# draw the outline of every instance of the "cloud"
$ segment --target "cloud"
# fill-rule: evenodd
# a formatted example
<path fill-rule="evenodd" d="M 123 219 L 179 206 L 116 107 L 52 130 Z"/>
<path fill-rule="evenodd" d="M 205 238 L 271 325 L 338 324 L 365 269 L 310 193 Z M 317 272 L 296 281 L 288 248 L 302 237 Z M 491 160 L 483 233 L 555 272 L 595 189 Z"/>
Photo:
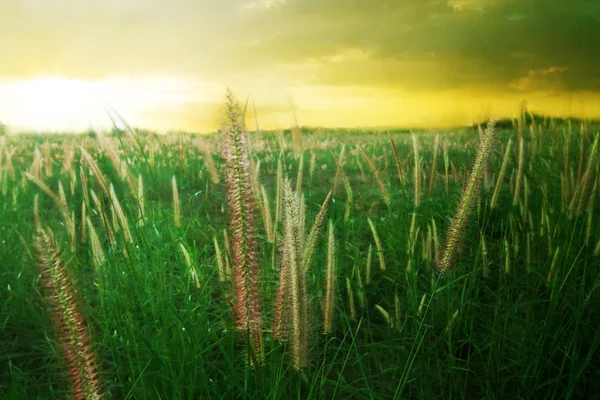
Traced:
<path fill-rule="evenodd" d="M 167 4 L 158 0 L 103 1 L 93 0 L 83 3 L 58 0 L 53 2 L 4 0 L 0 6 L 0 21 L 4 30 L 13 34 L 0 37 L 4 77 L 62 75 L 84 79 L 100 79 L 113 74 L 140 75 L 172 75 L 227 82 L 272 72 L 280 82 L 305 80 L 307 84 L 389 86 L 413 90 L 443 90 L 486 86 L 514 89 L 514 82 L 534 71 L 557 65 L 569 67 L 561 77 L 565 90 L 600 89 L 597 44 L 600 33 L 600 3 L 581 0 L 414 0 L 401 1 L 382 0 L 223 0 L 218 2 L 183 0 Z"/>
<path fill-rule="evenodd" d="M 563 65 L 570 68 L 562 77 L 565 90 L 598 89 L 596 37 L 600 37 L 600 7 L 591 5 L 589 1 L 565 1 L 541 2 L 536 0 L 452 1 L 360 2 L 361 1 L 291 1 L 262 17 L 270 20 L 269 29 L 258 30 L 242 55 L 251 68 L 263 68 L 278 63 L 297 64 L 302 71 L 306 65 L 317 62 L 320 67 L 308 76 L 309 82 L 336 85 L 354 84 L 382 86 L 392 85 L 413 90 L 469 88 L 482 86 L 510 89 L 512 83 L 532 70 L 539 70 L 552 65 Z M 368 54 L 370 58 L 339 63 L 334 58 L 353 51 Z"/>
<path fill-rule="evenodd" d="M 546 92 L 549 94 L 558 94 L 565 91 L 565 85 L 562 79 L 562 74 L 569 69 L 567 67 L 556 67 L 556 66 L 536 71 L 529 71 L 527 75 L 517 79 L 509 84 L 510 87 L 522 92 Z"/>
<path fill-rule="evenodd" d="M 284 5 L 286 0 L 254 0 L 243 4 L 241 8 L 248 10 L 262 10 L 266 9 L 267 10 L 273 7 Z"/>
<path fill-rule="evenodd" d="M 382 120 L 392 121 L 396 118 L 417 123 L 425 119 L 427 98 L 438 115 L 457 120 L 470 113 L 471 100 L 486 102 L 497 98 L 505 111 L 518 97 L 532 98 L 578 92 L 600 94 L 600 56 L 597 39 L 600 35 L 600 2 L 581 0 L 274 0 L 126 0 L 53 0 L 0 0 L 0 55 L 2 59 L 0 82 L 59 76 L 89 82 L 105 82 L 118 77 L 170 77 L 187 84 L 173 84 L 167 93 L 157 89 L 174 106 L 158 110 L 154 107 L 144 115 L 154 121 L 169 116 L 190 126 L 204 126 L 215 118 L 215 104 L 221 103 L 226 84 L 242 95 L 252 93 L 259 108 L 273 117 L 273 123 L 286 125 L 288 97 L 292 94 L 305 113 L 312 112 L 310 121 L 340 122 L 344 119 L 331 113 L 343 113 L 353 124 L 384 108 Z M 141 92 L 163 86 L 155 81 L 132 85 Z M 409 110 L 398 118 L 398 108 Z M 211 87 L 202 89 L 198 81 Z"/>

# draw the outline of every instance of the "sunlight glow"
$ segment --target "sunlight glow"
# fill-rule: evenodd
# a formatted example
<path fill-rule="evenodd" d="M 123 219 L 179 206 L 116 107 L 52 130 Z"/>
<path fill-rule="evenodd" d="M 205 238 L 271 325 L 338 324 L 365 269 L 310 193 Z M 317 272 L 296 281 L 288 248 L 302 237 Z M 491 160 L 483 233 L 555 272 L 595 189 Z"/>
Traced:
<path fill-rule="evenodd" d="M 120 77 L 114 77 L 105 80 L 92 82 L 61 78 L 41 78 L 23 81 L 0 83 L 0 122 L 23 129 L 51 131 L 81 131 L 89 128 L 100 129 L 110 128 L 111 122 L 105 110 L 105 105 L 110 105 L 126 118 L 130 124 L 135 125 L 143 121 L 156 110 L 163 112 L 176 109 L 195 100 L 208 90 L 205 86 L 171 78 L 152 77 L 131 79 Z"/>

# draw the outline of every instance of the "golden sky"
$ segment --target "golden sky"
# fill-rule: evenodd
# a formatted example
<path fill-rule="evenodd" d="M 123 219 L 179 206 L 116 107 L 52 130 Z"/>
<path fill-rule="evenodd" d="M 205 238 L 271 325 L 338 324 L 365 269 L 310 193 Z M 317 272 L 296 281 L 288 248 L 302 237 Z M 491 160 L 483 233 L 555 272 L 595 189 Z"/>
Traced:
<path fill-rule="evenodd" d="M 260 128 L 289 127 L 292 122 L 291 102 L 301 125 L 346 127 L 365 126 L 441 126 L 469 124 L 489 107 L 493 116 L 514 116 L 522 99 L 526 99 L 532 112 L 600 118 L 600 1 L 583 0 L 145 0 L 0 0 L 0 120 L 14 129 L 76 130 L 109 125 L 102 104 L 109 104 L 135 126 L 158 130 L 212 131 L 220 125 L 226 86 L 231 87 L 242 102 L 249 94 L 256 105 Z"/>

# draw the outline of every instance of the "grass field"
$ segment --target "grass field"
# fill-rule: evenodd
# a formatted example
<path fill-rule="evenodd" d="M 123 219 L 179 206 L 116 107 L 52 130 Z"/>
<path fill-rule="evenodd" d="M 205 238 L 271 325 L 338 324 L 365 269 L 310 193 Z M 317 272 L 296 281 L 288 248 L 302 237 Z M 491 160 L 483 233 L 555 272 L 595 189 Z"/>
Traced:
<path fill-rule="evenodd" d="M 0 136 L 0 399 L 98 398 L 97 393 L 113 399 L 399 399 L 569 399 L 600 398 L 600 186 L 598 136 L 593 125 L 527 118 L 507 129 L 498 127 L 477 176 L 476 155 L 491 132 L 474 129 L 448 132 L 374 132 L 311 130 L 248 133 L 246 145 L 234 128 L 219 134 L 158 136 L 131 131 L 118 135 Z"/>

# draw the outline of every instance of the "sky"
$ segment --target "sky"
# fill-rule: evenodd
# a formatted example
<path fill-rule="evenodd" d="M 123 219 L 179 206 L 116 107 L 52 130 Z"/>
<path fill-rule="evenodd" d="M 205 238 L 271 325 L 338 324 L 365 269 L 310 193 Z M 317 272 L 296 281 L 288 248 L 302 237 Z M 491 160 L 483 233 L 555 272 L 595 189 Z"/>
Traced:
<path fill-rule="evenodd" d="M 242 103 L 250 99 L 249 127 L 255 126 L 254 109 L 261 129 L 287 128 L 294 122 L 293 111 L 301 125 L 335 127 L 373 127 L 382 126 L 433 127 L 465 125 L 487 116 L 500 117 L 517 115 L 520 102 L 525 99 L 530 110 L 547 114 L 600 118 L 600 0 L 159 0 L 0 0 L 0 121 L 14 129 L 77 130 L 110 125 L 103 105 L 114 107 L 133 126 L 160 131 L 179 130 L 205 132 L 217 129 L 222 121 L 226 87 L 230 87 Z"/>

